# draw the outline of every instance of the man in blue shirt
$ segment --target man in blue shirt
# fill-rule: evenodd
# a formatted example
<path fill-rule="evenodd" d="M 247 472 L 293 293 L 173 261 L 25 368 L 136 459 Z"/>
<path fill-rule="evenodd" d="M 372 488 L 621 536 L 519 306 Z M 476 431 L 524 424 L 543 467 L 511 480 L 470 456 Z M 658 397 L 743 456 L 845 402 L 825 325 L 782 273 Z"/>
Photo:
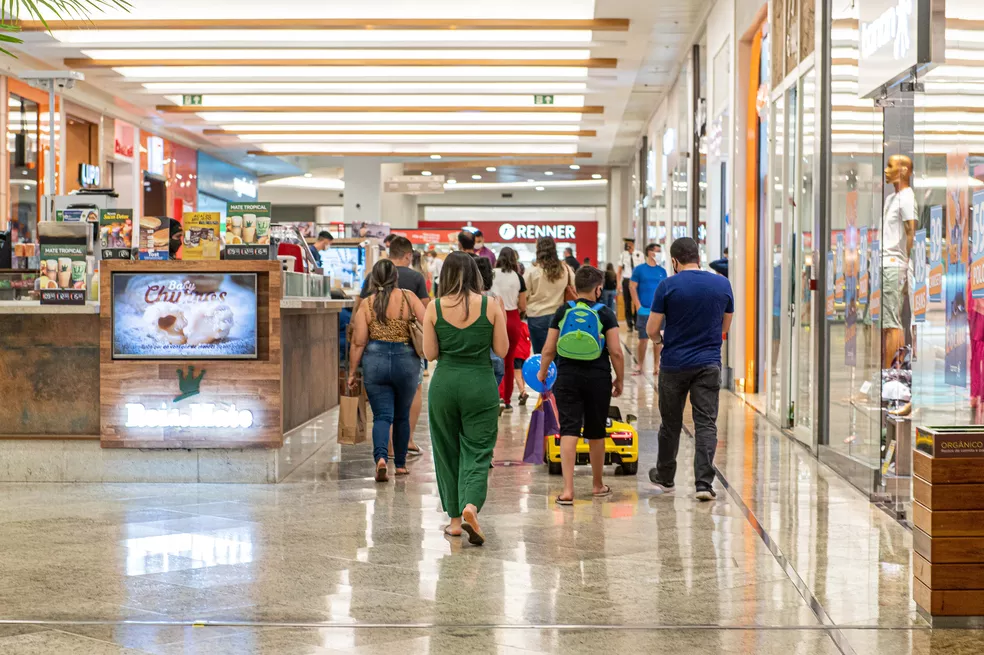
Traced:
<path fill-rule="evenodd" d="M 647 331 L 654 342 L 660 342 L 660 329 L 665 326 L 659 383 L 659 408 L 662 420 L 658 437 L 657 466 L 649 471 L 650 480 L 663 494 L 673 490 L 684 407 L 689 394 L 695 428 L 695 455 L 694 464 L 697 500 L 708 501 L 716 497 L 712 484 L 715 476 L 713 461 L 717 443 L 716 419 L 718 414 L 723 336 L 730 330 L 734 308 L 733 292 L 727 278 L 699 268 L 699 249 L 691 237 L 674 240 L 670 253 L 674 274 L 658 287 L 652 302 Z"/>
<path fill-rule="evenodd" d="M 638 333 L 637 356 L 637 364 L 633 371 L 633 375 L 642 375 L 646 354 L 647 346 L 649 338 L 647 334 L 647 323 L 650 313 L 650 307 L 657 288 L 661 282 L 667 278 L 666 270 L 657 264 L 656 258 L 660 248 L 659 244 L 651 243 L 646 246 L 645 251 L 646 261 L 642 264 L 635 267 L 632 273 L 630 284 L 630 289 L 636 321 L 635 327 Z M 661 345 L 655 344 L 654 349 L 654 376 L 658 375 Z"/>

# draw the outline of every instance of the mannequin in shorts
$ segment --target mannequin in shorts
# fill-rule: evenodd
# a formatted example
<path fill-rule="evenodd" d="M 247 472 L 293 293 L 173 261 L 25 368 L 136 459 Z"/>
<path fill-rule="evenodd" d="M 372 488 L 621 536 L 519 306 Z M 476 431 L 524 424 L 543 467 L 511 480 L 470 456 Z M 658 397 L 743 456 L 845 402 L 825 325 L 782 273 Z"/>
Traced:
<path fill-rule="evenodd" d="M 910 254 L 912 250 L 917 217 L 915 197 L 910 185 L 912 170 L 912 161 L 907 155 L 892 155 L 885 170 L 885 182 L 894 186 L 894 192 L 885 199 L 882 227 L 883 232 L 882 267 L 882 352 L 884 368 L 889 368 L 899 349 L 906 345 L 906 338 L 902 320 L 903 299 L 908 297 L 908 270 Z"/>

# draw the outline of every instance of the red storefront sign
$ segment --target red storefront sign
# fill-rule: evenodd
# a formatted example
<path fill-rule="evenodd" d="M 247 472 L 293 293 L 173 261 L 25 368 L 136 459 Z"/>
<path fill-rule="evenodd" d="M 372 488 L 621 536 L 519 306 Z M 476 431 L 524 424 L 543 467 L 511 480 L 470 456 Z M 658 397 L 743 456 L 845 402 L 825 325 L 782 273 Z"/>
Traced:
<path fill-rule="evenodd" d="M 546 236 L 553 237 L 557 243 L 574 244 L 575 254 L 580 261 L 587 255 L 593 262 L 597 256 L 598 246 L 598 224 L 594 221 L 552 221 L 539 223 L 478 221 L 459 223 L 443 221 L 427 221 L 421 224 L 421 230 L 403 232 L 413 243 L 457 243 L 457 232 L 463 229 L 480 230 L 483 234 L 486 243 L 506 245 L 512 243 L 535 243 L 538 238 Z M 442 238 L 432 240 L 415 241 L 412 235 L 421 234 L 438 235 Z"/>
<path fill-rule="evenodd" d="M 114 120 L 114 153 L 125 158 L 132 158 L 134 154 L 135 140 L 135 128 L 129 124 L 119 120 Z"/>

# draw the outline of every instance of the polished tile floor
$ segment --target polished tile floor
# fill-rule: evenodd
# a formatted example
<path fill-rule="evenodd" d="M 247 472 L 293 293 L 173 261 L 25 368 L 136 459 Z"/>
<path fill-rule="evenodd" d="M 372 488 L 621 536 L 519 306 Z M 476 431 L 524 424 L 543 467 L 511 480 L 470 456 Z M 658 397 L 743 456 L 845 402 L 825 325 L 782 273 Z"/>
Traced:
<path fill-rule="evenodd" d="M 651 378 L 631 378 L 620 407 L 639 416 L 643 460 L 638 477 L 609 477 L 616 494 L 605 501 L 591 500 L 588 471 L 579 472 L 575 507 L 562 509 L 552 503 L 561 485 L 543 469 L 521 464 L 528 407 L 503 416 L 489 500 L 482 514 L 489 543 L 482 549 L 445 536 L 424 420 L 416 435 L 424 450 L 408 478 L 380 486 L 372 481 L 370 447 L 325 447 L 281 485 L 114 485 L 4 484 L 0 489 L 0 655 L 57 653 L 265 653 L 286 655 L 324 653 L 674 653 L 832 653 L 983 653 L 984 631 L 929 630 L 910 600 L 910 534 L 731 395 L 723 395 L 718 465 L 724 476 L 717 502 L 697 504 L 690 493 L 693 472 L 684 463 L 675 496 L 655 496 L 644 473 L 655 458 L 656 416 Z M 681 461 L 691 462 L 692 441 L 684 439 Z"/>

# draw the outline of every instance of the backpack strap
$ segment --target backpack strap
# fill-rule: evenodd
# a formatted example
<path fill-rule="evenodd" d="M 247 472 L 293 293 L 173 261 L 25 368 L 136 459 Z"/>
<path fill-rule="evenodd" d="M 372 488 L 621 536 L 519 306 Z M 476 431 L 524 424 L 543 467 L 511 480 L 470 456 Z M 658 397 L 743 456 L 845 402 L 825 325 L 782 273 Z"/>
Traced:
<path fill-rule="evenodd" d="M 590 307 L 592 310 L 596 312 L 600 311 L 600 310 L 606 306 L 602 303 L 599 302 Z"/>
<path fill-rule="evenodd" d="M 577 304 L 578 304 L 576 300 L 567 301 L 570 308 L 576 308 Z"/>

